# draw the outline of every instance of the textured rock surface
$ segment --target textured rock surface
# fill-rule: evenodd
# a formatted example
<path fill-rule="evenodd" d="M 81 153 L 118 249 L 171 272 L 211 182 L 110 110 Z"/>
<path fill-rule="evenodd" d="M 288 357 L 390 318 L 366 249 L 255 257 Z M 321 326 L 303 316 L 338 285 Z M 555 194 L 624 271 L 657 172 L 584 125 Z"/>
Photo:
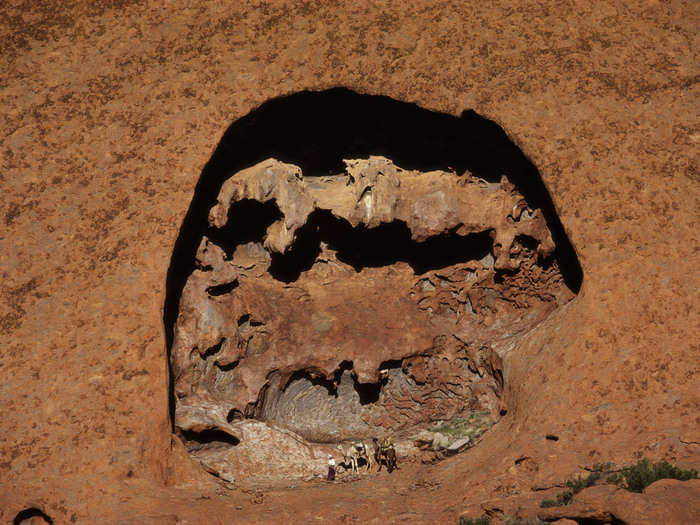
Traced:
<path fill-rule="evenodd" d="M 311 446 L 294 433 L 257 421 L 248 420 L 233 423 L 228 428 L 240 438 L 234 443 L 218 440 L 202 444 L 187 440 L 189 451 L 202 465 L 206 470 L 227 481 L 233 483 L 254 479 L 260 482 L 281 484 L 282 480 L 299 479 L 313 479 L 323 475 L 327 466 L 327 457 L 329 453 L 338 456 L 338 451 L 331 447 Z"/>
<path fill-rule="evenodd" d="M 625 523 L 644 525 L 663 523 L 678 525 L 697 522 L 700 511 L 700 480 L 684 482 L 673 480 L 660 480 L 646 488 L 643 494 L 634 493 L 609 485 L 599 486 L 586 489 L 576 495 L 574 502 L 570 505 L 539 512 L 538 518 L 548 521 L 555 519 L 571 519 L 578 523 L 585 521 L 602 523 L 619 521 Z"/>
<path fill-rule="evenodd" d="M 305 177 L 299 167 L 269 159 L 232 175 L 221 187 L 179 302 L 171 355 L 175 396 L 175 425 L 178 431 L 218 430 L 235 435 L 230 419 L 252 416 L 284 427 L 313 442 L 335 442 L 389 435 L 412 425 L 453 418 L 469 410 L 485 409 L 497 417 L 503 385 L 502 355 L 517 346 L 520 337 L 573 297 L 558 270 L 554 244 L 542 211 L 530 205 L 504 174 L 499 183 L 489 183 L 468 173 L 405 171 L 384 157 L 346 160 L 345 172 L 325 177 Z M 212 445 L 212 470 L 222 463 L 219 442 Z M 206 462 L 206 446 L 198 450 L 198 460 Z M 249 449 L 237 446 L 230 455 L 249 453 Z M 254 445 L 276 449 L 275 440 Z M 435 450 L 447 448 L 446 438 Z"/>
<path fill-rule="evenodd" d="M 643 455 L 695 467 L 699 465 L 697 276 L 698 12 L 698 2 L 609 1 L 577 3 L 547 1 L 476 3 L 332 2 L 277 4 L 173 3 L 162 7 L 132 2 L 8 2 L 1 11 L 0 221 L 0 328 L 4 342 L 0 354 L 0 521 L 9 522 L 23 509 L 37 507 L 58 522 L 149 523 L 256 523 L 334 521 L 385 523 L 404 519 L 416 523 L 454 522 L 467 505 L 492 499 L 500 509 L 522 494 L 542 495 L 530 489 L 558 485 L 580 467 L 600 460 L 628 463 Z M 579 295 L 527 335 L 503 365 L 507 414 L 476 447 L 438 465 L 405 464 L 391 475 L 368 476 L 351 485 L 296 484 L 299 490 L 266 491 L 263 495 L 219 487 L 172 438 L 168 407 L 168 373 L 161 310 L 166 294 L 166 273 L 178 232 L 205 164 L 227 126 L 270 98 L 304 89 L 323 89 L 341 85 L 456 115 L 468 107 L 500 124 L 540 170 L 587 276 Z M 667 516 L 685 516 L 683 505 L 666 506 Z"/>

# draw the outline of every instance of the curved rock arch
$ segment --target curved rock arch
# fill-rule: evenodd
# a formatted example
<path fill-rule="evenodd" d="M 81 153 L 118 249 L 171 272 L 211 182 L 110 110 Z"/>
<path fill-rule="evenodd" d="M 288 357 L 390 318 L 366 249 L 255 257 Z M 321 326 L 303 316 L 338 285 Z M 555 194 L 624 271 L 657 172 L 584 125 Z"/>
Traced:
<path fill-rule="evenodd" d="M 376 248 L 406 233 L 403 259 L 382 262 L 389 265 L 420 252 L 421 243 L 441 241 L 459 248 L 471 243 L 478 248 L 459 263 L 492 255 L 489 286 L 498 287 L 516 268 L 508 267 L 509 250 L 528 255 L 540 273 L 540 265 L 563 282 L 552 304 L 565 301 L 581 289 L 582 271 L 538 170 L 498 125 L 469 110 L 456 117 L 381 96 L 362 95 L 342 88 L 319 92 L 304 92 L 271 100 L 229 126 L 202 173 L 174 249 L 167 278 L 164 321 L 170 366 L 178 361 L 172 353 L 183 290 L 193 274 L 210 268 L 207 257 L 229 262 L 236 248 L 252 241 L 256 255 L 271 260 L 272 279 L 294 281 L 311 268 L 327 242 L 340 265 L 363 268 L 362 260 L 341 254 L 344 245 L 357 252 L 358 243 L 369 242 Z M 463 360 L 467 373 L 490 377 L 491 402 L 503 385 L 498 353 L 479 341 L 464 341 L 455 335 L 456 341 L 432 343 L 440 351 L 397 355 L 388 350 L 363 365 L 359 354 L 335 356 L 337 363 L 324 368 L 314 361 L 288 359 L 281 369 L 269 365 L 248 389 L 259 391 L 258 399 L 229 405 L 207 395 L 189 408 L 183 432 L 229 432 L 237 442 L 245 431 L 231 427 L 230 413 L 265 419 L 314 441 L 336 441 L 375 431 L 380 427 L 366 422 L 377 414 L 362 411 L 361 394 L 378 384 L 379 362 L 394 361 L 392 377 L 400 392 L 429 382 L 429 369 L 444 361 Z M 348 191 L 360 203 L 366 187 L 355 183 L 364 176 L 376 186 L 378 173 L 398 187 L 414 181 L 411 191 L 428 199 L 431 185 L 447 183 L 447 196 L 463 191 L 456 188 L 469 178 L 473 194 L 464 201 L 475 202 L 494 194 L 518 212 L 478 224 L 472 215 L 451 213 L 460 206 L 448 205 L 452 218 L 422 232 L 419 218 L 394 203 L 411 201 L 411 194 L 395 190 L 393 205 L 384 203 L 384 215 L 362 218 L 354 208 L 324 197 Z M 203 346 L 188 342 L 193 361 L 212 359 L 199 373 L 209 374 L 212 383 L 223 373 L 244 374 L 238 363 L 247 350 L 224 348 L 232 338 L 218 333 Z M 290 416 L 298 405 L 291 393 L 317 399 L 315 407 L 330 413 L 321 429 L 308 430 L 309 418 Z M 245 341 L 267 337 L 259 319 L 242 309 L 230 323 Z M 237 275 L 232 274 L 223 280 L 204 279 L 199 287 L 216 296 L 241 292 Z M 171 415 L 177 431 L 176 406 L 188 393 L 176 392 L 175 378 L 171 379 Z M 413 265 L 419 295 L 436 285 Z M 347 433 L 327 431 L 345 421 L 338 413 L 357 413 Z M 298 212 L 299 202 L 290 202 L 284 180 L 293 182 L 295 194 L 306 203 L 305 213 Z M 208 466 L 220 475 L 229 465 L 219 457 Z M 311 321 L 322 328 L 334 316 L 321 312 Z M 332 244 L 339 232 L 361 241 Z M 417 299 L 441 307 L 438 298 L 424 294 Z M 519 222 L 523 212 L 530 221 L 520 229 L 504 222 Z M 275 266 L 296 265 L 291 272 L 275 274 Z M 341 402 L 332 400 L 334 390 L 348 393 Z M 275 172 L 262 189 L 261 176 Z M 457 302 L 471 309 L 473 304 L 463 297 Z M 437 332 L 425 335 L 429 339 L 449 336 Z M 480 386 L 467 390 L 478 399 Z M 544 308 L 536 316 L 538 321 L 551 310 Z M 302 262 L 291 260 L 303 249 Z M 418 309 L 433 315 L 433 306 Z M 251 227 L 242 232 L 238 226 L 244 222 Z M 450 284 L 452 295 L 463 292 Z M 386 388 L 387 399 L 398 394 Z M 406 344 L 399 337 L 391 344 Z M 331 185 L 316 192 L 315 186 Z M 461 266 L 456 271 L 472 271 Z"/>

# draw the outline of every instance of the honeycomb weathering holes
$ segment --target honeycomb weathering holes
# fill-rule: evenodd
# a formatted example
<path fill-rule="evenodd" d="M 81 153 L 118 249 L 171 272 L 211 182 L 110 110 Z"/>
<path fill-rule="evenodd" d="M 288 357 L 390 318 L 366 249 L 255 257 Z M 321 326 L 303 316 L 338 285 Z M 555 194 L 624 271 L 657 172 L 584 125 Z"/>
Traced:
<path fill-rule="evenodd" d="M 176 244 L 169 273 L 164 317 L 171 369 L 171 409 L 175 430 L 208 471 L 232 480 L 242 468 L 266 478 L 265 464 L 278 446 L 297 447 L 300 464 L 276 471 L 276 477 L 307 476 L 324 457 L 313 445 L 382 435 L 406 436 L 419 427 L 479 410 L 498 415 L 503 384 L 502 356 L 516 348 L 520 337 L 579 291 L 581 270 L 537 170 L 496 124 L 468 111 L 458 118 L 388 99 L 339 89 L 274 99 L 231 125 L 202 174 Z"/>

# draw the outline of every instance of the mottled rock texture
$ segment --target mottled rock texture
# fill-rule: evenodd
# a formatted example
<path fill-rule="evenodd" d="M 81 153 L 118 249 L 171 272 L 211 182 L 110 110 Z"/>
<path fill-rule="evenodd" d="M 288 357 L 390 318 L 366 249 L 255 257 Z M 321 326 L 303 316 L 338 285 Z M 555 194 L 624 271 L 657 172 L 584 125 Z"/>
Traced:
<path fill-rule="evenodd" d="M 180 432 L 218 431 L 236 436 L 231 419 L 255 418 L 286 427 L 309 441 L 328 442 L 384 437 L 413 425 L 454 418 L 469 410 L 487 410 L 498 416 L 503 385 L 502 356 L 517 347 L 520 337 L 573 297 L 558 269 L 554 243 L 542 210 L 530 205 L 504 172 L 499 182 L 490 183 L 469 173 L 405 171 L 384 157 L 345 160 L 345 171 L 334 175 L 305 177 L 298 166 L 268 159 L 234 174 L 221 185 L 179 300 L 171 358 L 175 398 L 175 428 Z M 211 444 L 213 457 L 220 458 L 221 442 Z M 275 450 L 277 443 L 272 440 L 255 445 Z M 206 464 L 206 450 L 198 449 L 198 459 Z"/>
<path fill-rule="evenodd" d="M 9 0 L 0 8 L 0 185 L 2 189 L 0 241 L 0 328 L 4 342 L 0 351 L 0 521 L 8 522 L 26 508 L 40 508 L 57 523 L 255 523 L 337 521 L 451 523 L 470 504 L 491 500 L 494 508 L 513 510 L 516 498 L 542 487 L 556 487 L 580 468 L 598 461 L 631 462 L 642 455 L 696 468 L 700 460 L 698 409 L 698 176 L 698 3 L 690 1 L 357 2 L 259 3 L 25 2 Z M 224 489 L 195 463 L 173 435 L 169 409 L 167 342 L 163 321 L 167 271 L 181 226 L 207 162 L 229 126 L 274 96 L 339 86 L 405 101 L 458 117 L 467 108 L 499 124 L 539 170 L 586 275 L 579 295 L 526 335 L 503 364 L 505 415 L 473 449 L 435 465 L 405 464 L 391 475 L 367 475 L 351 486 L 298 483 L 296 488 L 255 493 Z M 697 484 L 667 488 L 668 517 L 698 493 Z"/>

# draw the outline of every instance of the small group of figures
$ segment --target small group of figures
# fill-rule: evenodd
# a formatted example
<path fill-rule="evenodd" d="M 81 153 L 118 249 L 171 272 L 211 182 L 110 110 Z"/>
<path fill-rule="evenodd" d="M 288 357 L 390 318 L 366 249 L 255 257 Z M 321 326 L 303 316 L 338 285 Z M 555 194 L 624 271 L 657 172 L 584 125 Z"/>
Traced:
<path fill-rule="evenodd" d="M 372 462 L 368 446 L 362 441 L 356 441 L 346 451 L 339 444 L 339 448 L 343 453 L 343 465 L 346 470 L 351 470 L 358 473 L 358 466 L 360 462 L 364 462 L 368 471 L 371 470 Z M 390 473 L 397 467 L 396 454 L 391 438 L 386 438 L 379 442 L 377 438 L 373 438 L 374 446 L 375 447 L 373 456 L 376 464 L 379 466 L 378 471 L 381 471 L 382 465 L 386 466 L 388 472 Z M 328 480 L 333 481 L 336 473 L 335 468 L 335 459 L 329 453 L 328 460 L 329 469 L 328 472 Z"/>

